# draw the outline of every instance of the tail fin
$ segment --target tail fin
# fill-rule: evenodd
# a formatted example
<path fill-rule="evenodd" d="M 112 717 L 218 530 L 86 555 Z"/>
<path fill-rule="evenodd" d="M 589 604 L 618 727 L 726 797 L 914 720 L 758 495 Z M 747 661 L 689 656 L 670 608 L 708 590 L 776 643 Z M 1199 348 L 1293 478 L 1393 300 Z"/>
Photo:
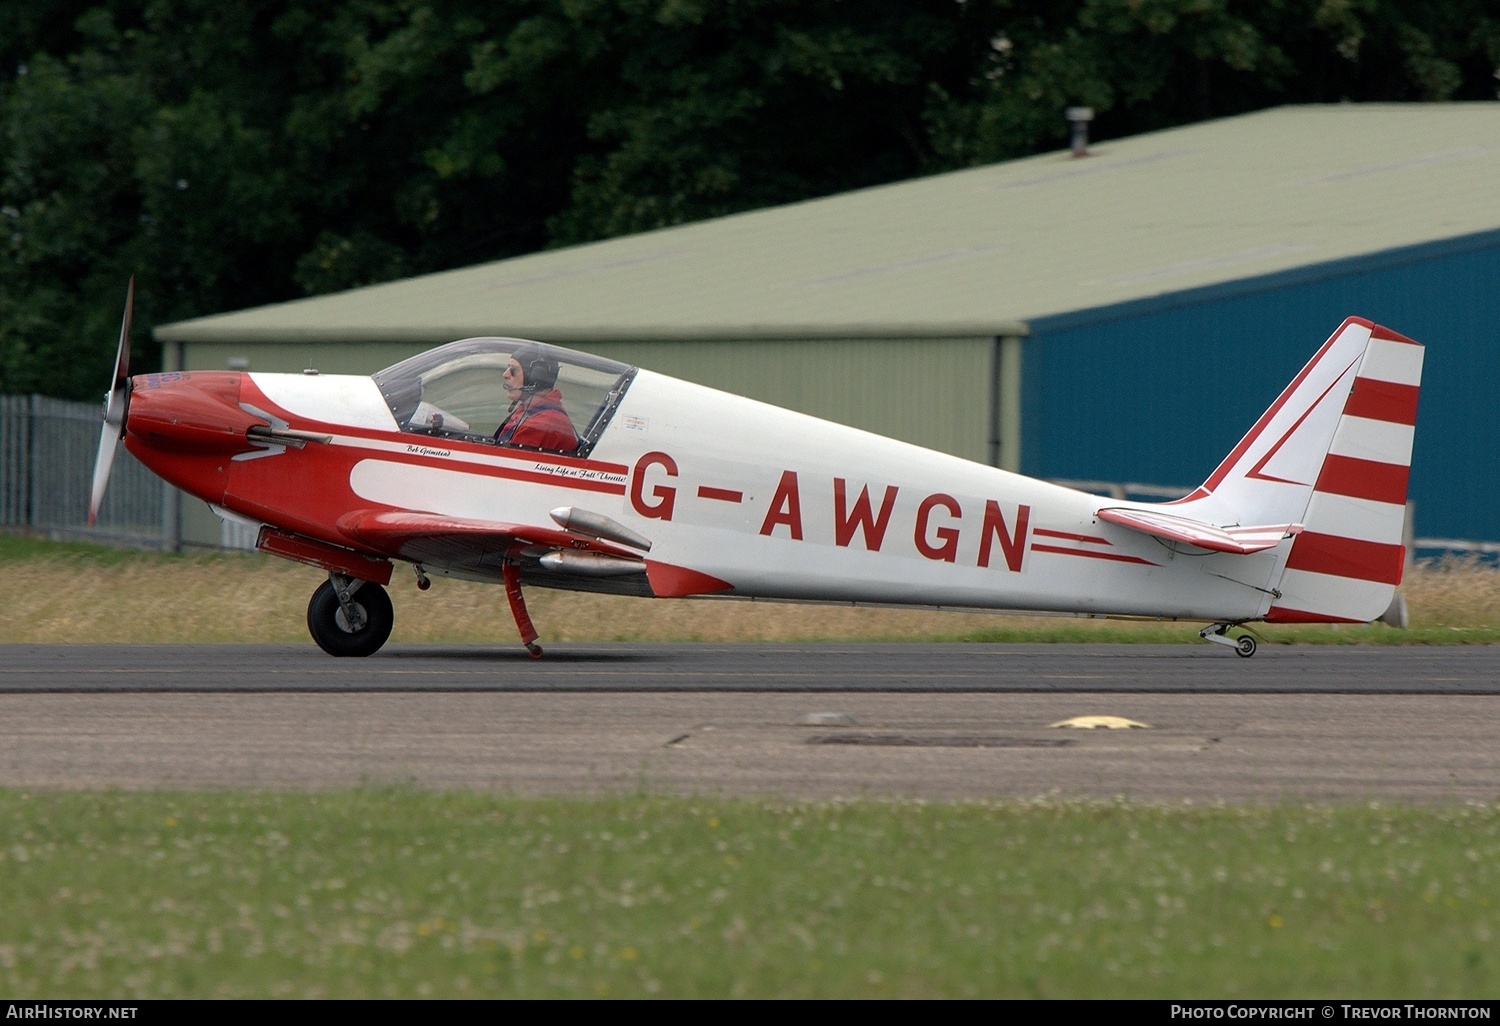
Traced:
<path fill-rule="evenodd" d="M 1272 622 L 1366 622 L 1380 616 L 1389 606 L 1404 569 L 1403 527 L 1424 347 L 1381 326 L 1369 325 L 1371 334 L 1313 488 L 1301 534 L 1294 539 L 1278 589 L 1282 593 L 1265 617 Z"/>
<path fill-rule="evenodd" d="M 1202 486 L 1179 503 L 1195 515 L 1238 524 L 1301 524 L 1302 530 L 1293 537 L 1265 619 L 1271 622 L 1368 622 L 1388 609 L 1406 561 L 1402 542 L 1409 471 L 1424 348 L 1408 338 L 1361 318 L 1348 318 Z"/>

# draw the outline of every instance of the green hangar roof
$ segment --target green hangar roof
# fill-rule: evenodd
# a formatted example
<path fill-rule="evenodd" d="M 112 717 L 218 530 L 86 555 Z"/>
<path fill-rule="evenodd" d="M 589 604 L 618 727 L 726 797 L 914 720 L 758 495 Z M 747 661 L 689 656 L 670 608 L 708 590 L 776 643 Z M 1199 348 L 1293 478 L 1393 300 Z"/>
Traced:
<path fill-rule="evenodd" d="M 560 342 L 700 339 L 942 337 L 1024 334 L 1029 321 L 1500 229 L 1500 102 L 1455 104 L 1296 106 L 1095 144 L 1085 159 L 1054 153 L 354 290 L 161 326 L 156 336 L 164 342 L 426 342 L 483 334 L 520 335 Z"/>

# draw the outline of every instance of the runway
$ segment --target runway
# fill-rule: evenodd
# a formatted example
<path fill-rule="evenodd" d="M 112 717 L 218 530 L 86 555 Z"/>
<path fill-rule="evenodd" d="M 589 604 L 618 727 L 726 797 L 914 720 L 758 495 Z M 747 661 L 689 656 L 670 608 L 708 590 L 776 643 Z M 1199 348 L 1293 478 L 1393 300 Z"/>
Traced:
<path fill-rule="evenodd" d="M 1250 660 L 1213 645 L 1043 644 L 558 644 L 539 660 L 531 660 L 518 645 L 390 645 L 369 659 L 333 659 L 309 643 L 293 645 L 0 645 L 0 694 L 27 692 L 402 692 L 425 691 L 542 692 L 926 692 L 981 693 L 1092 691 L 1151 693 L 1437 694 L 1500 695 L 1500 646 L 1450 646 L 1266 645 Z"/>
<path fill-rule="evenodd" d="M 1265 646 L 1249 661 L 1212 646 L 1046 645 L 569 645 L 558 645 L 540 662 L 506 646 L 393 646 L 370 660 L 335 660 L 307 646 L 0 646 L 0 786 L 35 788 L 337 787 L 361 784 L 480 788 L 518 794 L 654 793 L 811 798 L 847 797 L 1129 799 L 1166 802 L 1371 800 L 1435 802 L 1500 800 L 1500 647 Z M 1076 730 L 1049 725 L 1079 715 L 1114 715 L 1147 725 L 1133 730 Z"/>

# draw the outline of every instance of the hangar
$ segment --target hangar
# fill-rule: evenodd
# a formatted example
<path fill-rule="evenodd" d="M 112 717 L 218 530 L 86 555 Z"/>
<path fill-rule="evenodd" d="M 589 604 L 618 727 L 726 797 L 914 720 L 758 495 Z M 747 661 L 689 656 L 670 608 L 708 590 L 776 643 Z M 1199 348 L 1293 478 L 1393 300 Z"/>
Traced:
<path fill-rule="evenodd" d="M 1346 315 L 1365 315 L 1429 346 L 1410 487 L 1422 536 L 1500 541 L 1500 479 L 1485 466 L 1500 447 L 1500 420 L 1489 414 L 1500 380 L 1500 103 L 1487 103 L 1286 107 L 1098 144 L 1084 157 L 1048 154 L 318 297 L 160 326 L 168 369 L 370 372 L 435 344 L 475 335 L 516 335 L 566 345 L 1039 477 L 1183 487 L 1200 482 Z M 183 525 L 191 535 L 218 527 L 189 515 Z"/>

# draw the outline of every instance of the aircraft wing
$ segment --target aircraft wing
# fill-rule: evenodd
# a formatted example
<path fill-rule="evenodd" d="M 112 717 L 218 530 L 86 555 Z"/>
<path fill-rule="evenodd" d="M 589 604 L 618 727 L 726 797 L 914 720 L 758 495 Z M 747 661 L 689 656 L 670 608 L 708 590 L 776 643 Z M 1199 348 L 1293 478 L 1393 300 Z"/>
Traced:
<path fill-rule="evenodd" d="M 338 528 L 355 542 L 389 555 L 413 561 L 475 566 L 503 559 L 514 547 L 534 547 L 626 559 L 639 566 L 642 554 L 629 548 L 572 531 L 549 526 L 526 525 L 399 510 L 357 510 L 340 517 Z"/>
<path fill-rule="evenodd" d="M 394 558 L 456 568 L 499 579 L 507 562 L 522 556 L 555 579 L 592 580 L 619 578 L 649 582 L 649 594 L 659 597 L 680 597 L 721 592 L 731 589 L 729 582 L 683 567 L 644 558 L 643 552 L 582 531 L 612 529 L 622 538 L 635 538 L 638 546 L 649 547 L 650 543 L 602 517 L 563 508 L 552 513 L 580 530 L 463 518 L 430 513 L 393 510 L 358 510 L 339 518 L 338 528 L 352 541 Z M 628 588 L 620 593 L 638 593 Z"/>
<path fill-rule="evenodd" d="M 1209 550 L 1237 554 L 1248 554 L 1272 548 L 1286 538 L 1299 534 L 1304 529 L 1302 524 L 1220 527 L 1186 518 L 1148 510 L 1121 508 L 1103 508 L 1095 513 L 1100 519 L 1163 539 L 1181 542 Z"/>

